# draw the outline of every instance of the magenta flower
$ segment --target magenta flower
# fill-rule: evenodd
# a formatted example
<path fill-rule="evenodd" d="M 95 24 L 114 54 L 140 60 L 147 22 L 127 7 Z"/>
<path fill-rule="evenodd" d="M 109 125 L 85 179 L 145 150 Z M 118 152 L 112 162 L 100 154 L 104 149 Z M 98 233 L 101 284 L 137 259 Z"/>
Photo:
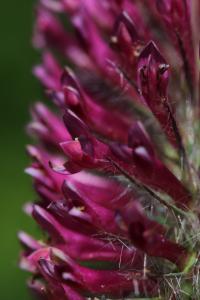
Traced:
<path fill-rule="evenodd" d="M 199 34 L 198 14 L 200 7 L 199 1 L 159 0 L 136 1 L 122 0 L 40 0 L 36 12 L 36 21 L 33 40 L 35 47 L 42 49 L 43 54 L 42 63 L 34 68 L 34 74 L 41 82 L 45 90 L 45 94 L 57 107 L 55 113 L 41 103 L 36 103 L 32 109 L 32 120 L 27 128 L 29 134 L 37 138 L 37 145 L 28 145 L 27 150 L 33 162 L 25 171 L 32 176 L 36 193 L 36 202 L 25 205 L 25 211 L 32 216 L 46 234 L 39 242 L 24 232 L 18 234 L 23 247 L 20 262 L 20 267 L 32 273 L 28 285 L 36 299 L 55 300 L 110 299 L 200 299 L 199 282 L 199 210 L 200 167 L 199 108 Z"/>

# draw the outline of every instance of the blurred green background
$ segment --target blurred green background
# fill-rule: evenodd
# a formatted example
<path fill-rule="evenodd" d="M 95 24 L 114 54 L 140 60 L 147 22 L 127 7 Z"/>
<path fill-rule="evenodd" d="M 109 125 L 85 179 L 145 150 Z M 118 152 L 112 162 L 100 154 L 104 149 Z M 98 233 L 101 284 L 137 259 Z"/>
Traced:
<path fill-rule="evenodd" d="M 31 46 L 31 38 L 33 19 L 33 8 L 35 4 L 32 0 L 23 0 L 19 1 L 1 1 L 0 18 L 1 41 L 0 50 L 0 76 L 1 116 L 0 120 L 1 124 L 1 187 L 0 216 L 0 226 L 1 230 L 0 245 L 0 299 L 5 300 L 29 300 L 30 297 L 26 288 L 25 282 L 27 274 L 18 269 L 18 255 L 20 247 L 17 240 L 17 232 L 21 229 L 27 230 L 31 233 L 36 230 L 36 226 L 28 217 L 23 214 L 22 209 L 22 204 L 34 198 L 34 195 L 31 188 L 31 180 L 25 175 L 23 171 L 28 161 L 25 151 L 25 145 L 28 141 L 25 132 L 24 128 L 29 118 L 28 110 L 31 102 L 39 98 L 41 94 L 39 83 L 34 78 L 31 73 L 32 65 L 39 60 L 38 56 Z"/>

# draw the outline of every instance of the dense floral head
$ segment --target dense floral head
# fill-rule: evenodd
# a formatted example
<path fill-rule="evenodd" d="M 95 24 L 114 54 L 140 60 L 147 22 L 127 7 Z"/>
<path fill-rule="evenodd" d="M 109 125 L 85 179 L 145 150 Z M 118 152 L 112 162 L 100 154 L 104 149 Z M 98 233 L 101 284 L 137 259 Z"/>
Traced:
<path fill-rule="evenodd" d="M 29 135 L 36 137 L 36 145 L 30 145 L 26 148 L 33 162 L 25 171 L 32 176 L 37 200 L 25 206 L 25 211 L 32 216 L 46 234 L 39 242 L 24 232 L 18 234 L 24 250 L 21 255 L 20 266 L 33 274 L 28 284 L 36 299 L 51 300 L 118 299 L 199 299 L 199 255 L 200 251 L 199 228 L 200 149 L 199 94 L 199 24 L 200 4 L 198 0 L 145 0 L 101 0 L 40 0 L 37 7 L 33 42 L 34 46 L 42 50 L 42 63 L 34 67 L 34 73 L 44 86 L 45 94 L 56 105 L 56 111 L 52 112 L 43 103 L 37 102 L 31 110 L 32 120 L 27 128 Z"/>

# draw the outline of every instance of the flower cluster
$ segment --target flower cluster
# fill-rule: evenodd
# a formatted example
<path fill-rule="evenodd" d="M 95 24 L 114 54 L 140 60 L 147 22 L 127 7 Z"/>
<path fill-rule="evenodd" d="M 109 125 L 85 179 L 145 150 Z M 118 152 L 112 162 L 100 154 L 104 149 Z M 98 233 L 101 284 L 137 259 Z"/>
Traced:
<path fill-rule="evenodd" d="M 199 94 L 199 31 L 198 16 L 200 9 L 198 0 L 44 0 L 40 0 L 36 10 L 36 19 L 33 42 L 35 47 L 42 49 L 42 63 L 34 68 L 34 74 L 41 81 L 47 98 L 51 99 L 55 106 L 54 112 L 38 101 L 31 110 L 32 120 L 26 129 L 38 142 L 26 148 L 33 162 L 25 171 L 32 176 L 37 197 L 36 202 L 25 205 L 25 211 L 33 217 L 46 234 L 39 242 L 24 232 L 18 234 L 23 247 L 19 266 L 33 274 L 27 284 L 37 299 L 50 300 L 117 299 L 200 299 L 199 278 L 200 263 L 198 259 L 200 251 L 199 228 L 200 149 Z"/>

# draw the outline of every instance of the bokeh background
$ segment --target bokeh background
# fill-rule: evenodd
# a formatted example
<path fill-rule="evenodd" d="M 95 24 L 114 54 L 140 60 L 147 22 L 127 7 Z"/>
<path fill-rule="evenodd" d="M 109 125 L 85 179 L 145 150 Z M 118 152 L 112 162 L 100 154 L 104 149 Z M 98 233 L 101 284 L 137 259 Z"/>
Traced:
<path fill-rule="evenodd" d="M 28 274 L 18 269 L 18 255 L 20 247 L 17 240 L 17 232 L 21 229 L 27 230 L 31 233 L 37 230 L 36 225 L 26 216 L 22 213 L 22 205 L 27 201 L 33 199 L 34 195 L 31 188 L 31 180 L 25 175 L 23 171 L 28 161 L 25 151 L 25 145 L 28 141 L 24 129 L 29 117 L 28 111 L 31 102 L 41 97 L 42 93 L 38 81 L 32 76 L 31 71 L 33 64 L 39 61 L 39 56 L 31 46 L 31 37 L 34 13 L 32 11 L 37 1 L 27 0 L 22 0 L 18 1 L 1 1 L 0 16 L 0 30 L 1 34 L 0 43 L 0 100 L 1 106 L 0 110 L 1 114 L 0 120 L 1 124 L 0 129 L 1 144 L 0 151 L 1 163 L 0 168 L 1 186 L 0 190 L 1 194 L 0 205 L 0 227 L 1 231 L 0 242 L 0 299 L 5 300 L 31 300 L 26 288 L 25 283 Z"/>

